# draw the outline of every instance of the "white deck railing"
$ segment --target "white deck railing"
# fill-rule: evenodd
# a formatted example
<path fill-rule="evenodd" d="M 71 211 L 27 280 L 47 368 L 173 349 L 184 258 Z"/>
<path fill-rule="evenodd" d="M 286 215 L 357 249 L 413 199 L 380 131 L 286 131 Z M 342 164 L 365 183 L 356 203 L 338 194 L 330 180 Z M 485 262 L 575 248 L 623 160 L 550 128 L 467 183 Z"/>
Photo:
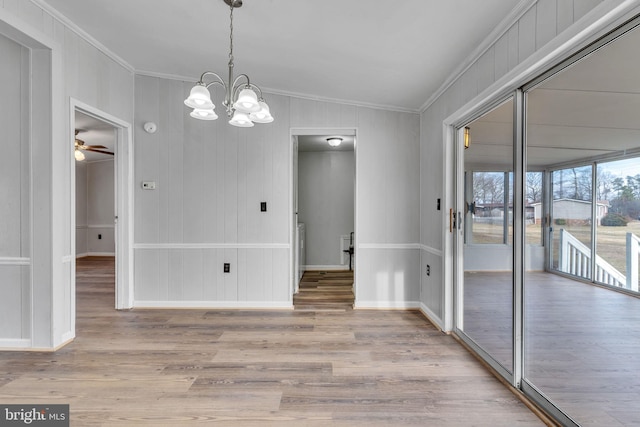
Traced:
<path fill-rule="evenodd" d="M 639 288 L 638 283 L 638 256 L 640 252 L 640 238 L 632 233 L 628 232 L 626 236 L 626 264 L 627 268 L 626 287 L 627 289 L 638 292 Z"/>
<path fill-rule="evenodd" d="M 559 270 L 576 276 L 591 279 L 591 250 L 571 234 L 564 229 L 560 229 L 560 245 Z M 627 277 L 601 257 L 596 255 L 595 281 L 622 288 L 633 289 L 628 287 L 628 281 Z M 635 290 L 638 290 L 637 280 L 638 262 L 638 244 L 640 244 L 640 240 L 636 237 L 635 252 L 635 269 L 636 273 L 635 284 Z M 629 266 L 629 249 L 630 245 L 627 244 L 627 266 Z M 629 232 L 627 238 L 627 243 L 629 241 Z"/>

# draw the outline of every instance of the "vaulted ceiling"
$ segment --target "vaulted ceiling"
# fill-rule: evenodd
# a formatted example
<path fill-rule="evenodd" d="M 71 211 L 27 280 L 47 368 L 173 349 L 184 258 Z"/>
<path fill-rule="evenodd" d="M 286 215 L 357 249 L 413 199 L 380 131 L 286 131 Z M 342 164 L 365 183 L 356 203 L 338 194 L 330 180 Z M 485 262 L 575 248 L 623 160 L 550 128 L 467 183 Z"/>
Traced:
<path fill-rule="evenodd" d="M 253 82 L 269 92 L 292 94 L 414 111 L 418 110 L 455 70 L 522 0 L 244 0 L 244 5 L 234 11 L 234 51 L 236 72 L 249 74 Z M 229 7 L 221 0 L 140 0 L 115 2 L 111 0 L 40 0 L 47 3 L 132 66 L 137 72 L 181 77 L 195 81 L 205 69 L 225 74 L 229 50 Z"/>

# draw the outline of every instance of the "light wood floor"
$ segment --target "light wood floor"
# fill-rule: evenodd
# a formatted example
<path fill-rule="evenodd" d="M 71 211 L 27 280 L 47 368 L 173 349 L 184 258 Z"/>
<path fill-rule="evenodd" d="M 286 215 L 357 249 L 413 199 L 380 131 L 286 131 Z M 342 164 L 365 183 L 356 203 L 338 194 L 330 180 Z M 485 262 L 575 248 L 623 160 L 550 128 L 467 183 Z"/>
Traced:
<path fill-rule="evenodd" d="M 526 276 L 525 301 L 525 378 L 580 424 L 612 427 L 640 425 L 640 299 L 627 295 L 544 272 L 528 272 Z M 511 277 L 504 273 L 467 272 L 465 276 L 465 332 L 503 364 L 510 366 L 512 333 Z"/>
<path fill-rule="evenodd" d="M 536 426 L 543 423 L 451 337 L 440 333 L 416 311 L 356 310 L 330 311 L 260 310 L 114 310 L 113 262 L 108 259 L 91 258 L 78 261 L 77 302 L 77 339 L 55 353 L 0 352 L 0 403 L 70 403 L 72 426 L 182 426 L 186 425 L 261 426 Z"/>

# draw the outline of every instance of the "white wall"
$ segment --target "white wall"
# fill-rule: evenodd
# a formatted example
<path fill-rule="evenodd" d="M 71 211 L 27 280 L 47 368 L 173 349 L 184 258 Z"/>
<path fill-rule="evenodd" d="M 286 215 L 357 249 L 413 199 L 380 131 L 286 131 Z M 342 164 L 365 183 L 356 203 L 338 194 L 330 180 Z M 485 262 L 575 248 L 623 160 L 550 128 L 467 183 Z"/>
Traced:
<path fill-rule="evenodd" d="M 447 232 L 448 213 L 453 201 L 445 199 L 444 185 L 445 177 L 444 163 L 445 155 L 443 123 L 453 114 L 470 104 L 475 105 L 479 98 L 488 97 L 510 84 L 514 89 L 528 81 L 513 82 L 509 81 L 509 76 L 528 72 L 520 66 L 552 42 L 575 23 L 585 19 L 593 23 L 607 12 L 620 5 L 623 1 L 575 0 L 539 0 L 520 15 L 514 17 L 514 22 L 505 25 L 505 32 L 495 34 L 496 38 L 465 68 L 461 68 L 462 74 L 451 82 L 428 106 L 421 115 L 421 217 L 420 238 L 422 250 L 421 299 L 423 309 L 440 325 L 444 325 L 444 274 L 443 270 L 445 241 L 451 237 Z M 602 2 L 602 12 L 594 14 L 588 13 Z M 436 211 L 436 201 L 439 197 L 443 201 L 442 210 Z M 426 264 L 431 266 L 431 276 L 425 274 Z M 581 21 L 582 29 L 587 27 Z"/>
<path fill-rule="evenodd" d="M 88 229 L 87 208 L 88 183 L 87 178 L 87 162 L 76 162 L 75 166 L 76 200 L 75 213 L 76 211 L 76 257 L 84 256 L 88 253 L 87 244 L 88 243 L 87 236 Z"/>
<path fill-rule="evenodd" d="M 70 109 L 71 97 L 128 122 L 133 118 L 133 71 L 98 49 L 43 3 L 36 0 L 7 1 L 0 2 L 0 34 L 8 35 L 19 44 L 31 50 L 31 78 L 18 84 L 31 86 L 31 110 L 28 103 L 22 105 L 21 118 L 28 119 L 30 111 L 31 119 L 21 133 L 26 136 L 25 152 L 5 152 L 3 143 L 3 157 L 10 164 L 32 164 L 22 181 L 30 183 L 28 194 L 10 194 L 5 202 L 13 207 L 11 212 L 17 212 L 18 206 L 31 211 L 32 215 L 24 215 L 21 219 L 32 218 L 26 224 L 12 223 L 12 228 L 20 231 L 19 239 L 23 242 L 33 241 L 33 245 L 21 244 L 22 255 L 8 267 L 10 277 L 2 284 L 8 289 L 22 289 L 22 304 L 13 306 L 9 322 L 11 330 L 0 329 L 0 347 L 53 348 L 74 337 L 74 296 L 75 258 L 73 236 L 73 196 L 72 179 L 74 166 Z M 0 76 L 11 71 L 21 59 L 13 55 L 3 56 L 0 62 Z M 6 112 L 13 101 L 3 96 L 0 100 L 2 112 Z M 20 336 L 14 332 L 21 328 Z"/>
<path fill-rule="evenodd" d="M 28 266 L 30 254 L 30 242 L 28 238 L 30 205 L 29 200 L 30 172 L 28 160 L 29 153 L 27 119 L 24 113 L 28 108 L 28 81 L 29 65 L 28 50 L 0 34 L 0 92 L 1 96 L 0 113 L 0 127 L 2 135 L 0 141 L 0 215 L 0 339 L 21 341 L 28 336 L 30 321 L 28 314 L 30 294 L 30 272 Z"/>
<path fill-rule="evenodd" d="M 76 256 L 99 255 L 115 255 L 114 215 L 115 211 L 114 200 L 114 160 L 109 159 L 101 161 L 85 162 L 76 162 Z"/>
<path fill-rule="evenodd" d="M 160 125 L 156 134 L 147 134 L 136 126 L 135 169 L 136 173 L 135 236 L 136 281 L 135 302 L 136 306 L 174 306 L 291 307 L 290 274 L 291 172 L 292 159 L 290 128 L 354 128 L 358 130 L 357 169 L 358 192 L 356 206 L 361 233 L 358 259 L 376 268 L 356 272 L 356 298 L 368 305 L 401 306 L 418 303 L 418 242 L 419 228 L 418 181 L 419 118 L 417 114 L 394 112 L 268 94 L 267 100 L 275 117 L 274 123 L 247 129 L 232 128 L 223 118 L 210 123 L 191 119 L 183 102 L 193 84 L 140 75 L 136 79 L 136 122 L 154 121 Z M 142 180 L 157 182 L 157 190 L 141 190 Z M 268 202 L 268 213 L 259 212 L 261 201 Z M 231 263 L 231 273 L 222 273 L 225 261 Z M 384 277 L 377 275 L 381 269 L 392 270 Z"/>
<path fill-rule="evenodd" d="M 305 223 L 306 243 L 306 269 L 329 268 L 348 268 L 342 264 L 341 236 L 347 235 L 354 230 L 354 219 L 355 159 L 353 151 L 325 151 L 323 152 L 299 152 L 298 159 L 298 190 L 299 194 L 298 205 L 299 222 Z"/>

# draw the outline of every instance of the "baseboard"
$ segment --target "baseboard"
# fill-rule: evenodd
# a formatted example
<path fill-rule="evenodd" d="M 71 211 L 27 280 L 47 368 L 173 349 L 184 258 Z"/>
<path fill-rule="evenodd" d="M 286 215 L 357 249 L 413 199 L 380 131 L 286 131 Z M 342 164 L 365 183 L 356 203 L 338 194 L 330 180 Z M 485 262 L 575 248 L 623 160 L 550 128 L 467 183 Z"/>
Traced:
<path fill-rule="evenodd" d="M 291 301 L 272 302 L 254 301 L 134 301 L 133 308 L 139 308 L 170 309 L 276 309 L 280 310 L 285 309 L 289 310 L 294 308 Z"/>
<path fill-rule="evenodd" d="M 356 300 L 354 304 L 354 309 L 420 309 L 420 303 L 416 301 L 360 301 Z"/>
<path fill-rule="evenodd" d="M 0 350 L 5 351 L 23 351 L 30 348 L 32 344 L 30 339 L 0 339 Z"/>
<path fill-rule="evenodd" d="M 56 348 L 59 348 L 67 344 L 75 339 L 75 335 L 74 331 L 69 331 L 62 335 L 60 344 L 56 345 Z"/>
<path fill-rule="evenodd" d="M 348 271 L 350 266 L 346 265 L 305 265 L 300 267 L 305 271 L 340 271 L 344 270 Z"/>
<path fill-rule="evenodd" d="M 420 303 L 420 305 L 419 309 L 426 318 L 435 326 L 441 331 L 446 332 L 444 329 L 444 325 L 442 321 L 439 316 L 435 315 L 435 313 L 427 307 L 424 303 Z"/>
<path fill-rule="evenodd" d="M 113 252 L 89 252 L 85 253 L 79 254 L 76 255 L 76 259 L 85 257 L 96 256 L 101 256 L 114 257 L 117 255 Z"/>

